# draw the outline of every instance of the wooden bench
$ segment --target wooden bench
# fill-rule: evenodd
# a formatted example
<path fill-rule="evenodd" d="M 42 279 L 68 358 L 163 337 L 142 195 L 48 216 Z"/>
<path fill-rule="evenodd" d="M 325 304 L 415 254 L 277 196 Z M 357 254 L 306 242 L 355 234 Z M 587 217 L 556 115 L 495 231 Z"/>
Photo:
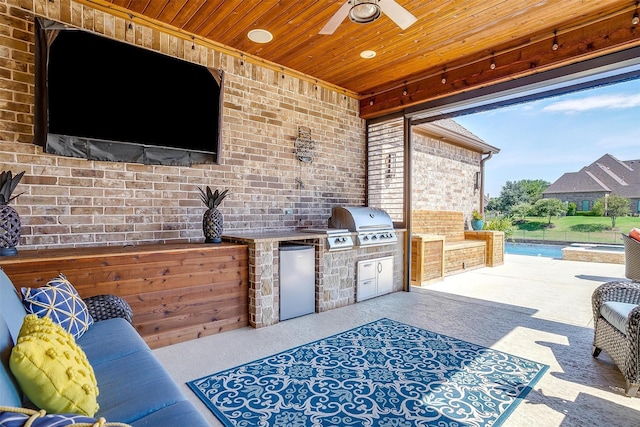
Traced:
<path fill-rule="evenodd" d="M 444 211 L 414 210 L 412 216 L 412 284 L 420 284 L 441 279 L 446 276 L 472 269 L 488 266 L 495 266 L 503 263 L 504 244 L 504 232 L 485 230 L 478 231 L 465 230 L 465 220 L 462 212 Z"/>

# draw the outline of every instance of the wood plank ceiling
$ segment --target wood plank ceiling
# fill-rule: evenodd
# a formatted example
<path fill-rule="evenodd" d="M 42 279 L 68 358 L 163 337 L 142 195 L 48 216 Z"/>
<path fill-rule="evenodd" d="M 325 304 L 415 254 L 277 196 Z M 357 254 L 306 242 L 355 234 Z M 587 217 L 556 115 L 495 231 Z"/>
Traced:
<path fill-rule="evenodd" d="M 375 117 L 436 98 L 577 62 L 589 58 L 640 45 L 640 25 L 632 25 L 632 18 L 637 5 L 633 0 L 396 0 L 399 4 L 416 17 L 417 21 L 404 31 L 385 15 L 370 24 L 356 24 L 346 18 L 332 35 L 318 34 L 321 29 L 347 0 L 85 0 L 84 2 L 127 13 L 135 19 L 141 17 L 174 27 L 188 38 L 206 39 L 236 51 L 300 73 L 358 95 L 363 119 Z M 267 44 L 254 43 L 247 38 L 248 31 L 260 28 L 273 33 L 273 40 Z M 364 50 L 374 50 L 377 54 L 373 59 L 362 59 L 359 54 Z M 552 50 L 553 38 L 557 36 L 558 50 Z"/>

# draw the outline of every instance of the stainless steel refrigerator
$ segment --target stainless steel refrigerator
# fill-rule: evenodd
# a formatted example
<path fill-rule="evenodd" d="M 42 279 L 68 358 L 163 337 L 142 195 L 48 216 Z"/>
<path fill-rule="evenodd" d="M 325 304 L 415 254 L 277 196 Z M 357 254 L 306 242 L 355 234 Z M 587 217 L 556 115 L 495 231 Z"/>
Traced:
<path fill-rule="evenodd" d="M 315 312 L 315 251 L 314 246 L 289 244 L 284 244 L 279 247 L 280 307 L 280 320 L 285 320 Z"/>

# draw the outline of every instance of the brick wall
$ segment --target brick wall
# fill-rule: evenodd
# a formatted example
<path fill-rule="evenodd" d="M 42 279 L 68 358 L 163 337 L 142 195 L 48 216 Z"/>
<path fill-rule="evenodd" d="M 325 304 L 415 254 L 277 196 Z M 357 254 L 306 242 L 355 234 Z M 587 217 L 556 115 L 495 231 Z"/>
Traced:
<path fill-rule="evenodd" d="M 20 215 L 22 223 L 21 249 L 202 240 L 201 219 L 205 208 L 200 201 L 197 185 L 231 189 L 221 206 L 226 230 L 286 229 L 325 225 L 332 206 L 339 204 L 364 204 L 365 157 L 364 122 L 358 116 L 358 99 L 283 70 L 277 70 L 252 63 L 250 58 L 237 56 L 197 43 L 193 50 L 191 37 L 182 38 L 136 23 L 131 31 L 127 29 L 128 21 L 68 0 L 25 0 L 20 2 L 0 0 L 0 25 L 2 41 L 0 48 L 0 168 L 14 172 L 27 171 L 15 193 L 24 193 L 12 204 Z M 178 167 L 90 161 L 44 154 L 41 148 L 32 144 L 33 132 L 34 58 L 33 15 L 46 17 L 193 62 L 225 70 L 222 164 Z M 316 142 L 313 163 L 300 163 L 293 151 L 299 125 L 309 127 Z M 293 210 L 293 215 L 284 215 L 285 208 Z"/>
<path fill-rule="evenodd" d="M 463 212 L 467 224 L 473 209 L 478 209 L 481 195 L 480 190 L 474 189 L 475 175 L 480 169 L 481 154 L 468 149 L 446 143 L 416 132 L 414 133 L 413 176 L 412 188 L 413 198 L 413 210 L 454 211 Z"/>

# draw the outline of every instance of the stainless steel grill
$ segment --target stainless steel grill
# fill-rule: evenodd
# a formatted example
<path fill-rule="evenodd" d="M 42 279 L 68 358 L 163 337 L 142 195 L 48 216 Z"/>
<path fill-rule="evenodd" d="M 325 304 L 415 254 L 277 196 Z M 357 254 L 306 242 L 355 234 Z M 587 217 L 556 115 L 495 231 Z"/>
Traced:
<path fill-rule="evenodd" d="M 384 210 L 376 208 L 360 206 L 345 207 L 334 207 L 332 210 L 332 215 L 329 221 L 329 227 L 336 229 L 345 229 L 356 233 L 357 246 L 364 247 L 378 246 L 390 244 L 398 242 L 397 235 L 393 227 L 393 223 L 390 217 Z"/>
<path fill-rule="evenodd" d="M 324 228 L 307 228 L 300 231 L 314 233 L 322 233 L 327 235 L 326 242 L 326 249 L 329 251 L 348 250 L 354 248 L 354 243 L 352 233 L 346 229 Z"/>

